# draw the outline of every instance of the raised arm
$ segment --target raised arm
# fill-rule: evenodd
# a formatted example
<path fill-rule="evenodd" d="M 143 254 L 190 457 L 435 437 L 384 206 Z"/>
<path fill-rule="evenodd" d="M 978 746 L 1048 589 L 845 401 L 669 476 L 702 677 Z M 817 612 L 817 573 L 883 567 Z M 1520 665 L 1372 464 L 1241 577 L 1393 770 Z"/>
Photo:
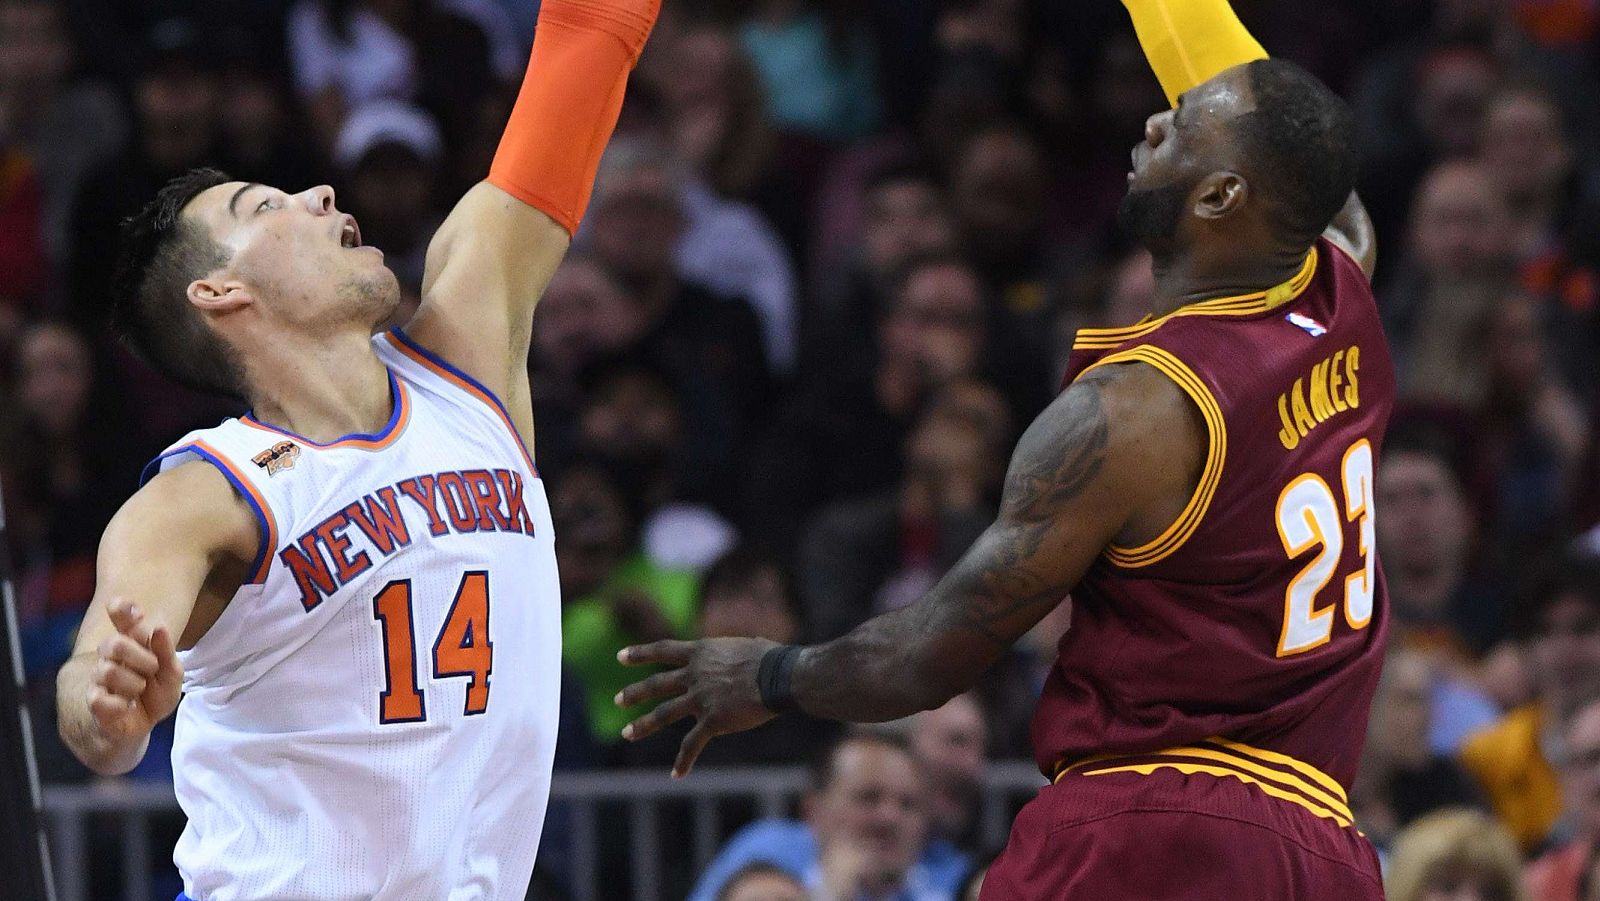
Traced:
<path fill-rule="evenodd" d="M 436 233 L 427 252 L 421 308 L 406 329 L 412 337 L 488 387 L 504 400 L 526 439 L 532 437 L 526 368 L 534 307 L 567 248 L 585 212 L 601 156 L 618 120 L 629 75 L 653 26 L 661 0 L 543 0 L 528 70 L 487 179 L 468 191 Z"/>
<path fill-rule="evenodd" d="M 205 463 L 189 463 L 156 477 L 129 500 L 108 525 L 99 547 L 96 594 L 80 627 L 73 655 L 59 670 L 57 698 L 59 729 L 64 742 L 83 763 L 101 775 L 117 775 L 132 769 L 143 758 L 151 729 L 175 709 L 181 692 L 182 672 L 175 651 L 195 641 L 241 582 L 258 549 L 261 534 L 253 514 L 220 473 Z M 197 600 L 204 595 L 212 601 L 196 614 Z"/>
<path fill-rule="evenodd" d="M 774 714 L 763 701 L 757 677 L 767 680 L 768 702 L 788 692 L 797 708 L 815 716 L 848 721 L 882 721 L 937 707 L 965 689 L 1066 596 L 1109 542 L 1141 543 L 1169 524 L 1192 494 L 1205 455 L 1205 425 L 1193 403 L 1165 376 L 1143 363 L 1109 366 L 1091 372 L 1068 389 L 1030 426 L 1013 453 L 999 517 L 930 593 L 914 605 L 874 618 L 838 640 L 814 647 L 784 649 L 767 659 L 776 644 L 756 639 L 715 639 L 696 642 L 663 642 L 623 650 L 622 661 L 631 664 L 666 663 L 682 667 L 635 683 L 618 696 L 624 706 L 659 699 L 670 699 L 629 726 L 624 736 L 635 741 L 682 717 L 695 716 L 697 724 L 684 741 L 673 773 L 685 774 L 710 737 L 759 725 Z"/>

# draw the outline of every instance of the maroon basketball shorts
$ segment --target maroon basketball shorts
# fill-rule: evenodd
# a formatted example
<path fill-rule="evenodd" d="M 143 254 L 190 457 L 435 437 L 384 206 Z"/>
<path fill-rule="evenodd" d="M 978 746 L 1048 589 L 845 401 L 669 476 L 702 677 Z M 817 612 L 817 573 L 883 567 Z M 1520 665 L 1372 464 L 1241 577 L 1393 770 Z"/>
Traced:
<path fill-rule="evenodd" d="M 1263 765 L 1256 773 L 1208 760 L 1151 765 L 1148 757 L 1140 764 L 1114 759 L 1068 770 L 1024 807 L 1015 821 L 1006 847 L 986 874 L 980 901 L 1313 901 L 1380 901 L 1384 898 L 1376 853 L 1351 823 L 1341 790 L 1334 798 L 1328 789 L 1316 787 L 1308 794 L 1267 773 L 1281 772 Z"/>

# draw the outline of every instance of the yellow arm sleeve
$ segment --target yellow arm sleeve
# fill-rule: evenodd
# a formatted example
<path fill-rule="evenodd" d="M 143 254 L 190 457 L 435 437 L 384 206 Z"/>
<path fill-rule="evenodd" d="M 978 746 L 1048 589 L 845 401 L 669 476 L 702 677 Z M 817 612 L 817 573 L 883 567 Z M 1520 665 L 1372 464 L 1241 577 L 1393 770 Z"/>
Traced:
<path fill-rule="evenodd" d="M 1242 25 L 1227 0 L 1122 0 L 1132 18 L 1138 39 L 1171 104 L 1176 105 L 1179 95 L 1231 67 L 1267 57 L 1267 53 Z"/>

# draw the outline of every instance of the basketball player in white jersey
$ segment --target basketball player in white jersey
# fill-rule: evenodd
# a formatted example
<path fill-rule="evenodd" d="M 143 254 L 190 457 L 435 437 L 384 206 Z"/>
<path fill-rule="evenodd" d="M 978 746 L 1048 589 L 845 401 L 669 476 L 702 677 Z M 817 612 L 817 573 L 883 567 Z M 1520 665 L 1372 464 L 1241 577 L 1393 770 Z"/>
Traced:
<path fill-rule="evenodd" d="M 405 328 L 371 337 L 397 305 L 397 281 L 326 186 L 294 194 L 202 169 L 174 181 L 127 228 L 117 289 L 118 318 L 133 348 L 179 381 L 247 399 L 254 412 L 184 437 L 151 465 L 143 485 L 108 526 L 99 550 L 97 592 L 59 682 L 61 733 L 76 755 L 100 774 L 125 773 L 143 757 L 151 727 L 177 709 L 173 767 L 178 798 L 190 820 L 174 852 L 188 898 L 200 901 L 247 899 L 522 899 L 531 873 L 546 805 L 557 722 L 560 608 L 549 506 L 531 453 L 533 423 L 526 366 L 533 308 L 581 219 L 601 153 L 616 123 L 628 75 L 652 27 L 660 0 L 543 0 L 530 67 L 489 176 L 461 200 L 429 245 L 421 308 Z"/>

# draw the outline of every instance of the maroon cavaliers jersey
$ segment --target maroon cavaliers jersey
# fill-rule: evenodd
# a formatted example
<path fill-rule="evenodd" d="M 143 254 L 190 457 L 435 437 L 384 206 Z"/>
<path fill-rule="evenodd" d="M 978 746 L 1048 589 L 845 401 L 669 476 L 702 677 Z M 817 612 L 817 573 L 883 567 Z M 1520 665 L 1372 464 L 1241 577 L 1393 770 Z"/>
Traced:
<path fill-rule="evenodd" d="M 1143 547 L 1109 546 L 1072 593 L 1073 616 L 1035 714 L 1032 731 L 1038 762 L 1047 775 L 1087 757 L 1152 754 L 1174 747 L 1247 748 L 1257 762 L 1287 755 L 1348 786 L 1354 777 L 1383 655 L 1388 603 L 1373 534 L 1373 471 L 1395 390 L 1391 361 L 1367 278 L 1346 252 L 1319 240 L 1297 277 L 1266 292 L 1196 303 L 1128 328 L 1080 330 L 1066 377 L 1071 381 L 1095 366 L 1139 360 L 1171 377 L 1197 403 L 1209 430 L 1209 451 L 1197 489 L 1176 523 Z"/>

